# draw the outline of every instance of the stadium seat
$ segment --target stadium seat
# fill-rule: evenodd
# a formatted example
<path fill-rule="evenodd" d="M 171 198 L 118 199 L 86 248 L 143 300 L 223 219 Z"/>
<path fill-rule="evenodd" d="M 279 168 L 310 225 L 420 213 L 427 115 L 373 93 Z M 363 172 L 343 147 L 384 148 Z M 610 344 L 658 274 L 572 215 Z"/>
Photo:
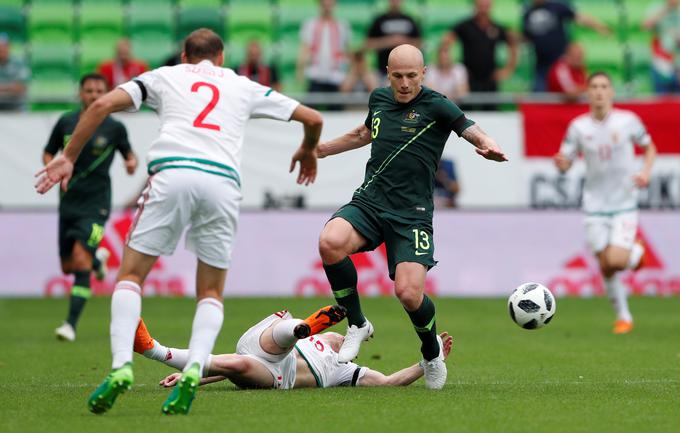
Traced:
<path fill-rule="evenodd" d="M 32 43 L 31 52 L 31 60 L 32 80 L 28 90 L 30 98 L 44 99 L 44 98 L 57 100 L 62 99 L 72 99 L 75 93 L 76 72 L 75 51 L 71 43 L 52 43 Z"/>
<path fill-rule="evenodd" d="M 456 24 L 462 20 L 470 16 L 472 11 L 470 4 L 467 0 L 436 0 L 428 2 L 426 8 L 422 22 L 423 29 L 423 33 L 426 39 L 430 40 L 434 38 L 440 39 L 444 34 Z"/>
<path fill-rule="evenodd" d="M 221 8 L 228 1 L 224 0 L 178 0 L 179 6 L 183 8 L 186 7 L 191 7 L 212 8 Z"/>
<path fill-rule="evenodd" d="M 151 3 L 149 4 L 141 3 L 130 4 L 128 19 L 129 34 L 133 37 L 140 34 L 149 32 L 156 33 L 165 33 L 168 35 L 174 35 L 174 10 L 169 6 Z"/>
<path fill-rule="evenodd" d="M 20 7 L 7 5 L 0 5 L 0 31 L 8 34 L 11 41 L 20 41 L 22 42 L 26 40 L 25 20 L 24 19 L 23 13 Z"/>
<path fill-rule="evenodd" d="M 177 35 L 180 40 L 190 33 L 198 28 L 205 27 L 211 29 L 220 35 L 224 35 L 224 25 L 221 12 L 217 11 L 213 8 L 183 8 L 178 12 Z"/>
<path fill-rule="evenodd" d="M 338 3 L 336 10 L 336 17 L 346 20 L 351 27 L 352 33 L 352 46 L 357 47 L 365 41 L 366 35 L 375 13 L 372 0 L 351 0 Z"/>
<path fill-rule="evenodd" d="M 113 58 L 114 54 L 116 39 L 117 35 L 111 33 L 110 37 L 94 38 L 85 38 L 81 40 L 80 49 L 80 74 L 95 72 L 99 64 L 105 60 Z M 105 34 L 101 33 L 97 36 L 102 36 Z"/>
<path fill-rule="evenodd" d="M 123 10 L 121 2 L 109 0 L 104 1 L 88 0 L 82 0 L 80 12 L 80 30 L 79 34 L 81 39 L 92 37 L 97 37 L 98 34 L 123 36 Z"/>
<path fill-rule="evenodd" d="M 236 43 L 241 44 L 252 39 L 256 39 L 268 43 L 273 39 L 273 19 L 272 8 L 269 0 L 231 0 L 226 20 L 226 26 L 228 38 L 230 44 Z"/>
<path fill-rule="evenodd" d="M 299 34 L 300 28 L 303 22 L 309 18 L 318 15 L 319 8 L 318 1 L 312 0 L 279 0 L 279 35 L 282 37 L 286 34 L 294 33 Z"/>
<path fill-rule="evenodd" d="M 171 56 L 177 49 L 177 45 L 172 35 L 166 32 L 144 32 L 131 35 L 132 50 L 134 57 L 138 58 L 146 62 L 152 69 L 163 65 L 167 58 Z"/>
<path fill-rule="evenodd" d="M 68 42 L 73 40 L 75 34 L 74 15 L 74 11 L 70 0 L 64 0 L 58 1 L 50 0 L 34 1 L 31 6 L 27 24 L 29 37 L 32 41 L 50 41 L 54 42 L 59 41 Z"/>

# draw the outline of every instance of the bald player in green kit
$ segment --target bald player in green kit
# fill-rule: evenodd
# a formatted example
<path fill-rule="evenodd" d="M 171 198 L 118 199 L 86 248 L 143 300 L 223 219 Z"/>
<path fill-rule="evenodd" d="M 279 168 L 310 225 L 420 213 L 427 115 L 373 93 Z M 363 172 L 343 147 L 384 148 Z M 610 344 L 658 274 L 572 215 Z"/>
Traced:
<path fill-rule="evenodd" d="M 363 184 L 356 190 L 351 201 L 337 211 L 323 229 L 318 248 L 337 303 L 347 308 L 349 327 L 339 354 L 339 362 L 349 362 L 357 356 L 361 343 L 373 335 L 373 326 L 362 313 L 357 288 L 357 272 L 349 256 L 357 252 L 370 251 L 385 242 L 390 276 L 395 282 L 395 293 L 408 315 L 421 342 L 422 362 L 426 385 L 429 389 L 441 389 L 446 381 L 447 372 L 442 349 L 442 340 L 437 336 L 434 304 L 424 292 L 427 271 L 435 265 L 432 218 L 433 214 L 433 186 L 438 163 L 451 131 L 474 145 L 479 155 L 493 161 L 508 161 L 494 140 L 487 135 L 454 104 L 441 94 L 422 86 L 425 72 L 422 53 L 413 45 L 399 45 L 390 54 L 387 69 L 390 86 L 373 91 L 369 100 L 369 112 L 364 124 L 344 135 L 319 146 L 318 157 L 325 157 L 372 144 Z"/>

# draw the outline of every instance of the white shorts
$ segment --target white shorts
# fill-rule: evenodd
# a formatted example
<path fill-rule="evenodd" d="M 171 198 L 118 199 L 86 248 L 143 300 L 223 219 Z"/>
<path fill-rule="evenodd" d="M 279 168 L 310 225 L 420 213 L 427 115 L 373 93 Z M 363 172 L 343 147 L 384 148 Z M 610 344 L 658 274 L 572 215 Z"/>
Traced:
<path fill-rule="evenodd" d="M 191 169 L 166 169 L 151 176 L 138 202 L 139 207 L 128 236 L 127 245 L 136 251 L 152 256 L 171 255 L 175 249 L 184 229 L 189 226 L 186 236 L 186 248 L 195 253 L 201 261 L 216 268 L 226 269 L 230 266 L 232 245 L 237 231 L 239 206 L 242 196 L 240 190 L 233 180 L 220 176 Z"/>
<path fill-rule="evenodd" d="M 612 245 L 630 250 L 633 247 L 636 237 L 638 222 L 638 211 L 628 211 L 609 216 L 591 215 L 585 218 L 586 233 L 588 244 L 594 253 L 598 253 L 604 250 L 608 245 Z"/>
<path fill-rule="evenodd" d="M 264 365 L 270 372 L 274 379 L 274 389 L 293 389 L 296 377 L 296 358 L 292 351 L 292 349 L 282 354 L 271 354 L 264 351 L 260 344 L 260 338 L 263 332 L 275 322 L 282 319 L 291 319 L 293 318 L 289 312 L 285 310 L 274 314 L 267 317 L 249 329 L 242 335 L 237 344 L 236 351 L 237 355 L 243 355 L 252 358 Z"/>

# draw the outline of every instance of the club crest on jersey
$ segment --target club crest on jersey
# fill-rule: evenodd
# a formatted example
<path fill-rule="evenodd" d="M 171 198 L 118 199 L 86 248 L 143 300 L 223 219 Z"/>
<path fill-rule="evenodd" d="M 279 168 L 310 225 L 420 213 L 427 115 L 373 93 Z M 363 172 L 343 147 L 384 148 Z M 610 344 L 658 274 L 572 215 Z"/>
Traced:
<path fill-rule="evenodd" d="M 106 137 L 102 136 L 97 136 L 94 141 L 94 143 L 93 143 L 95 147 L 100 148 L 106 147 L 107 143 L 108 145 L 108 140 Z"/>
<path fill-rule="evenodd" d="M 405 114 L 403 121 L 410 123 L 417 123 L 421 115 L 414 110 L 412 110 Z"/>

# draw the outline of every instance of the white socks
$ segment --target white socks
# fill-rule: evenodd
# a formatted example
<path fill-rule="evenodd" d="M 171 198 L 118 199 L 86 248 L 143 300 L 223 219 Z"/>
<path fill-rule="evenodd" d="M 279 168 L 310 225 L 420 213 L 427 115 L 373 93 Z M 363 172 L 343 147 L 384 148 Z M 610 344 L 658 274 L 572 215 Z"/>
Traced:
<path fill-rule="evenodd" d="M 132 361 L 133 348 L 135 333 L 140 319 L 141 309 L 141 289 L 139 285 L 131 281 L 121 281 L 116 284 L 111 301 L 111 312 L 110 333 L 112 357 L 113 357 L 112 368 L 115 369 L 122 367 L 125 363 Z"/>
<path fill-rule="evenodd" d="M 154 340 L 154 344 L 153 348 L 146 350 L 143 354 L 146 358 L 158 361 L 178 370 L 183 370 L 187 364 L 189 357 L 189 350 L 187 349 L 169 348 Z M 209 367 L 212 359 L 212 355 L 209 355 L 206 361 L 205 365 Z"/>
<path fill-rule="evenodd" d="M 631 249 L 629 260 L 627 267 L 629 269 L 633 269 L 637 267 L 644 253 L 644 248 L 640 244 L 636 242 Z"/>
<path fill-rule="evenodd" d="M 299 319 L 290 319 L 286 320 L 281 320 L 275 324 L 272 330 L 272 336 L 275 343 L 280 347 L 285 349 L 294 345 L 299 340 L 294 335 L 294 328 L 303 321 Z"/>
<path fill-rule="evenodd" d="M 214 346 L 215 341 L 220 331 L 223 320 L 223 307 L 222 302 L 214 298 L 205 298 L 197 303 L 196 311 L 192 327 L 192 336 L 189 344 L 188 357 L 184 369 L 185 372 L 193 363 L 199 363 L 202 375 L 204 366 Z"/>
<path fill-rule="evenodd" d="M 618 277 L 618 274 L 615 275 L 609 278 L 604 278 L 605 287 L 608 295 L 612 303 L 617 315 L 617 320 L 622 320 L 632 322 L 632 316 L 628 307 L 627 294 L 627 290 L 626 286 L 622 284 Z"/>

